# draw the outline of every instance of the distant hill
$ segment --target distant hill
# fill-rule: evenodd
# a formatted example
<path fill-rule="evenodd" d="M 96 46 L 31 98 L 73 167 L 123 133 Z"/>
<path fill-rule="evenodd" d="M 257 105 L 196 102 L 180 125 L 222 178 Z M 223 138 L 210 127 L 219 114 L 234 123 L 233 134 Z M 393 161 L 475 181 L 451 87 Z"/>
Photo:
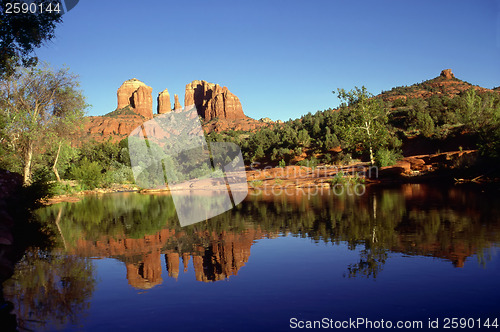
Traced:
<path fill-rule="evenodd" d="M 393 101 L 400 99 L 420 98 L 427 99 L 434 95 L 446 95 L 449 97 L 453 97 L 468 89 L 473 88 L 480 92 L 495 91 L 500 92 L 500 87 L 493 89 L 489 89 L 478 86 L 456 78 L 450 69 L 444 69 L 440 75 L 432 79 L 428 80 L 408 86 L 403 86 L 395 87 L 388 91 L 384 91 L 380 94 L 376 96 L 386 101 Z"/>

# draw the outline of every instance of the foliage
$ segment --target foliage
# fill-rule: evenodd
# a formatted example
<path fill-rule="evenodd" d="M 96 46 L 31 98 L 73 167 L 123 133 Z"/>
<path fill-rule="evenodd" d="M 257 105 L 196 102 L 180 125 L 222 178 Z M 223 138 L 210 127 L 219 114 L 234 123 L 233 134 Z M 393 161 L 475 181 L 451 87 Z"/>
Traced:
<path fill-rule="evenodd" d="M 254 188 L 261 187 L 263 185 L 263 181 L 261 180 L 254 180 L 250 182 L 250 185 Z"/>
<path fill-rule="evenodd" d="M 314 169 L 319 163 L 319 161 L 316 157 L 312 156 L 311 157 L 304 159 L 296 163 L 300 166 L 310 167 Z"/>
<path fill-rule="evenodd" d="M 39 326 L 35 330 L 41 329 L 45 323 L 52 322 L 62 327 L 67 322 L 75 322 L 82 311 L 88 310 L 90 305 L 89 301 L 95 288 L 96 281 L 91 260 L 73 255 L 67 255 L 59 253 L 48 253 L 37 248 L 29 249 L 21 260 L 17 263 L 14 275 L 3 284 L 5 296 L 13 302 L 16 309 L 18 324 L 21 330 L 30 330 L 29 326 L 35 323 Z"/>
<path fill-rule="evenodd" d="M 365 87 L 359 88 L 357 87 L 353 90 L 347 92 L 343 89 L 338 89 L 338 98 L 342 101 L 340 113 L 341 113 L 337 128 L 341 127 L 341 140 L 346 148 L 352 150 L 360 148 L 369 153 L 371 163 L 374 164 L 374 153 L 380 149 L 387 147 L 392 135 L 388 127 L 388 110 L 384 108 L 380 101 L 367 92 Z"/>
<path fill-rule="evenodd" d="M 93 189 L 99 187 L 103 184 L 103 170 L 100 164 L 96 161 L 90 161 L 85 157 L 80 162 L 78 166 L 73 166 L 70 171 L 70 175 L 75 179 L 77 179 L 83 184 L 85 189 Z"/>
<path fill-rule="evenodd" d="M 0 112 L 5 123 L 3 131 L 7 141 L 10 145 L 10 152 L 20 156 L 23 171 L 24 183 L 30 184 L 33 170 L 37 165 L 37 159 L 33 156 L 44 151 L 53 141 L 54 136 L 62 136 L 61 131 L 67 131 L 75 126 L 82 117 L 86 106 L 84 97 L 78 89 L 79 84 L 75 75 L 69 73 L 67 69 L 54 70 L 47 65 L 27 69 L 20 68 L 11 76 L 0 80 Z"/>
<path fill-rule="evenodd" d="M 36 65 L 38 61 L 37 57 L 33 55 L 34 50 L 55 37 L 54 31 L 57 24 L 62 22 L 62 13 L 52 12 L 44 12 L 43 15 L 34 15 L 19 13 L 5 13 L 6 4 L 10 1 L 1 0 L 0 5 L 2 9 L 0 12 L 0 77 L 13 75 L 17 66 L 23 66 L 27 67 Z M 27 3 L 44 4 L 45 7 L 53 1 L 45 1 L 36 0 Z"/>
<path fill-rule="evenodd" d="M 328 180 L 331 186 L 340 185 L 352 185 L 361 184 L 365 183 L 365 179 L 360 177 L 357 173 L 351 176 L 351 175 L 344 173 L 340 170 L 339 172 L 334 175 L 336 176 L 334 176 Z"/>
<path fill-rule="evenodd" d="M 352 163 L 352 155 L 349 153 L 345 153 L 341 151 L 341 152 L 336 154 L 333 159 L 332 161 L 336 164 L 341 165 L 348 165 Z"/>
<path fill-rule="evenodd" d="M 398 160 L 402 159 L 402 155 L 398 152 L 393 150 L 383 149 L 379 149 L 381 150 L 378 150 L 375 157 L 375 161 L 376 165 L 380 167 L 391 166 L 395 164 Z"/>

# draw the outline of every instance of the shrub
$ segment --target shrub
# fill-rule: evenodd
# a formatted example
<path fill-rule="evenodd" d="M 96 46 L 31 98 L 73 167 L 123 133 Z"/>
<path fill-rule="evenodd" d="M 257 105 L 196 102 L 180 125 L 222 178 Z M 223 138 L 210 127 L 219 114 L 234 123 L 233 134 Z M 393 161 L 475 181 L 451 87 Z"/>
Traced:
<path fill-rule="evenodd" d="M 400 153 L 393 150 L 381 149 L 376 152 L 375 159 L 375 161 L 376 165 L 380 167 L 391 166 L 395 164 L 402 157 Z"/>
<path fill-rule="evenodd" d="M 349 153 L 340 152 L 333 158 L 333 162 L 336 164 L 341 165 L 349 165 L 351 162 L 352 164 L 352 155 Z"/>
<path fill-rule="evenodd" d="M 329 182 L 331 186 L 340 185 L 350 185 L 363 184 L 365 183 L 365 179 L 360 177 L 357 173 L 352 176 L 348 174 L 341 171 L 340 171 L 333 177 L 326 182 Z"/>
<path fill-rule="evenodd" d="M 395 107 L 402 107 L 406 106 L 406 99 L 404 98 L 399 98 L 395 100 L 394 99 L 392 106 Z"/>
<path fill-rule="evenodd" d="M 488 159 L 500 159 L 500 124 L 496 124 L 498 125 L 494 125 L 486 126 L 481 129 L 479 142 L 478 145 L 479 151 L 482 156 Z"/>
<path fill-rule="evenodd" d="M 89 161 L 85 156 L 82 160 L 79 166 L 72 168 L 70 172 L 71 176 L 85 186 L 86 189 L 93 189 L 102 185 L 103 179 L 102 168 L 97 161 Z"/>
<path fill-rule="evenodd" d="M 319 162 L 317 158 L 313 156 L 312 157 L 302 160 L 298 162 L 297 161 L 297 165 L 302 166 L 310 167 L 313 169 L 317 166 Z"/>
<path fill-rule="evenodd" d="M 425 112 L 426 113 L 417 113 L 416 118 L 416 122 L 417 122 L 416 126 L 422 135 L 429 137 L 434 133 L 435 129 L 435 125 L 433 120 L 429 113 Z"/>
<path fill-rule="evenodd" d="M 106 172 L 105 175 L 104 179 L 106 183 L 107 184 L 111 184 L 115 183 L 118 184 L 129 183 L 133 183 L 134 181 L 132 170 L 130 167 L 122 166 L 115 168 Z"/>
<path fill-rule="evenodd" d="M 250 182 L 250 185 L 254 188 L 261 187 L 263 185 L 263 181 L 261 180 L 254 180 Z"/>

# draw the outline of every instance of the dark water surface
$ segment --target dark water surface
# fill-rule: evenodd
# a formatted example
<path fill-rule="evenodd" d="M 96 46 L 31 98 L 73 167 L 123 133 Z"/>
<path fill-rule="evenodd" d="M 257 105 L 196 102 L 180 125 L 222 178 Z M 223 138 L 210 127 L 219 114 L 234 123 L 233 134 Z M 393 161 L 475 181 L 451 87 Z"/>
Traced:
<path fill-rule="evenodd" d="M 229 331 L 286 330 L 317 319 L 330 324 L 363 318 L 376 326 L 382 319 L 396 325 L 398 321 L 422 322 L 425 331 L 430 319 L 443 328 L 447 318 L 471 318 L 469 325 L 500 322 L 500 198 L 497 191 L 476 187 L 432 187 L 421 185 L 405 185 L 400 187 L 381 189 L 368 189 L 363 196 L 307 193 L 250 196 L 236 208 L 207 221 L 181 228 L 170 196 L 127 193 L 87 197 L 77 203 L 62 203 L 39 210 L 39 219 L 56 225 L 57 247 L 49 252 L 31 248 L 17 265 L 14 276 L 3 284 L 5 298 L 13 303 L 20 330 L 147 331 Z"/>

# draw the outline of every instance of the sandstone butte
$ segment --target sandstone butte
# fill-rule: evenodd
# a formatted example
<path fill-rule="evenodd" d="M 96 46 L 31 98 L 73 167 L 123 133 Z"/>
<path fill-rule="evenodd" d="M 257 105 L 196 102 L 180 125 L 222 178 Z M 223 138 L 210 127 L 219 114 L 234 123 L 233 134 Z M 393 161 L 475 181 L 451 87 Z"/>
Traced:
<path fill-rule="evenodd" d="M 84 139 L 94 139 L 98 141 L 106 140 L 111 137 L 112 141 L 118 141 L 126 137 L 136 127 L 155 116 L 152 109 L 152 88 L 137 79 L 133 78 L 124 82 L 117 91 L 117 109 L 103 116 L 89 116 L 84 127 Z M 196 105 L 198 113 L 203 120 L 204 129 L 206 132 L 231 130 L 241 130 L 250 131 L 270 124 L 247 117 L 244 113 L 239 98 L 229 91 L 227 87 L 204 81 L 196 80 L 186 85 L 184 102 L 185 106 Z M 167 88 L 157 95 L 157 114 L 161 115 L 172 111 L 170 95 Z M 174 111 L 182 108 L 177 93 L 174 97 Z"/>

